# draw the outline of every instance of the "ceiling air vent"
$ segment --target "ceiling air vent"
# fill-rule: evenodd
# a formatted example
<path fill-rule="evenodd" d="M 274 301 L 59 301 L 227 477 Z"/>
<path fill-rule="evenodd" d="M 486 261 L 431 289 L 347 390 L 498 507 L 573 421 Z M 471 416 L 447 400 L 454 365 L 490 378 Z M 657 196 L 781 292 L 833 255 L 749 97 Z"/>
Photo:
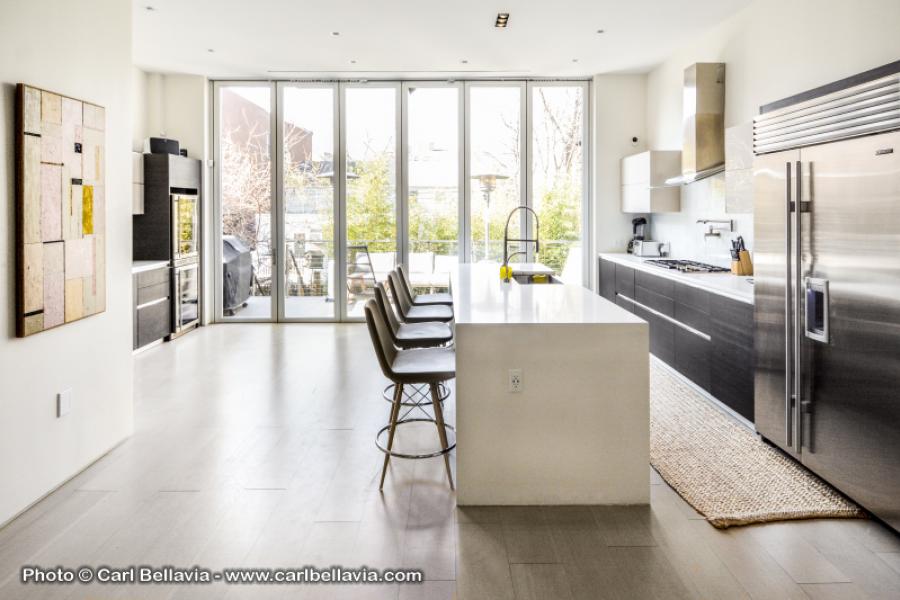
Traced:
<path fill-rule="evenodd" d="M 495 23 L 495 28 L 506 28 L 508 25 L 509 13 L 498 13 Z"/>

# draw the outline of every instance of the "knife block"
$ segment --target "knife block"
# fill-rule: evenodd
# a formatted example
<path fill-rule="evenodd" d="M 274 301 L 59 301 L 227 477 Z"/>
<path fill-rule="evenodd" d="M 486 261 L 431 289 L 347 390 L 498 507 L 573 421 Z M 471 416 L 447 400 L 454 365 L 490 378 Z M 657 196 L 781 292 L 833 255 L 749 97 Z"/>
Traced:
<path fill-rule="evenodd" d="M 731 267 L 731 272 L 736 275 L 741 276 L 749 276 L 753 275 L 753 266 L 749 251 L 745 250 L 741 250 L 739 253 L 739 260 L 732 260 Z"/>

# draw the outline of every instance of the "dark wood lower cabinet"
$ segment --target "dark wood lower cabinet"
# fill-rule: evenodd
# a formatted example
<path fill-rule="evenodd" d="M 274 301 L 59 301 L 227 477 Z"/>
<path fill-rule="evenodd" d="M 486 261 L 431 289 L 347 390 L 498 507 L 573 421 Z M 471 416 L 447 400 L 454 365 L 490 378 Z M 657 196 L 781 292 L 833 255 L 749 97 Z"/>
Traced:
<path fill-rule="evenodd" d="M 611 302 L 616 302 L 616 263 L 605 260 L 600 260 L 599 279 L 599 285 L 600 295 Z"/>
<path fill-rule="evenodd" d="M 650 351 L 655 356 L 668 364 L 737 413 L 752 421 L 754 416 L 753 313 L 752 305 L 601 259 L 599 272 L 601 295 L 648 322 Z"/>
<path fill-rule="evenodd" d="M 711 392 L 711 366 L 710 362 L 711 346 L 710 341 L 680 327 L 675 327 L 675 368 L 703 389 Z"/>
<path fill-rule="evenodd" d="M 168 297 L 162 301 L 141 308 L 136 311 L 137 327 L 137 342 L 136 347 L 139 348 L 163 338 L 171 333 L 171 320 L 170 303 Z"/>
<path fill-rule="evenodd" d="M 714 396 L 750 421 L 754 420 L 754 394 L 753 309 L 751 305 L 720 296 L 714 296 L 711 303 L 712 347 L 711 367 L 716 374 L 710 391 Z"/>
<path fill-rule="evenodd" d="M 133 275 L 133 298 L 134 304 L 133 323 L 133 348 L 137 349 L 168 336 L 172 331 L 172 312 L 170 270 L 168 266 L 148 271 L 143 271 Z"/>

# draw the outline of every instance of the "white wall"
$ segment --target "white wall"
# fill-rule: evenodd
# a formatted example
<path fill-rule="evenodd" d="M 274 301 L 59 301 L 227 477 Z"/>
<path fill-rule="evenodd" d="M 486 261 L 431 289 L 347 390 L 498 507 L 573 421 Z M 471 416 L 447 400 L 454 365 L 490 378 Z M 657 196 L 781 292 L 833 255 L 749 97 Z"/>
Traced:
<path fill-rule="evenodd" d="M 645 125 L 646 111 L 646 75 L 598 75 L 593 78 L 593 135 L 594 171 L 592 175 L 593 196 L 593 247 L 596 252 L 624 252 L 628 241 L 631 237 L 631 219 L 639 215 L 625 214 L 620 211 L 620 161 L 623 156 L 644 151 L 646 147 Z M 591 282 L 594 287 L 597 279 L 596 258 L 593 258 Z M 637 144 L 632 142 L 633 136 L 638 138 Z"/>
<path fill-rule="evenodd" d="M 647 134 L 649 147 L 656 149 L 677 149 L 681 147 L 681 94 L 684 68 L 695 62 L 726 62 L 726 127 L 749 122 L 757 113 L 761 105 L 900 59 L 900 0 L 757 0 L 744 10 L 715 27 L 675 53 L 650 73 L 647 82 Z M 653 221 L 653 236 L 660 240 L 673 242 L 673 252 L 704 252 L 709 259 L 720 257 L 725 241 L 703 242 L 702 230 L 695 222 L 697 218 L 724 218 L 724 194 L 717 183 L 704 186 L 699 183 L 685 188 L 682 213 L 672 215 L 655 215 Z M 739 233 L 747 237 L 752 233 L 752 217 L 745 215 L 727 215 L 738 220 Z"/>
<path fill-rule="evenodd" d="M 118 0 L 86 0 L 82 2 L 31 0 L 5 5 L 0 23 L 0 62 L 2 156 L 0 163 L 0 246 L 0 309 L 3 331 L 0 341 L 0 524 L 7 521 L 132 433 L 131 206 L 130 152 L 132 144 L 131 78 L 131 3 Z M 106 108 L 107 264 L 107 311 L 21 340 L 14 337 L 15 246 L 14 185 L 14 85 L 19 81 L 100 104 Z M 55 414 L 56 393 L 70 387 L 74 392 L 73 412 L 58 420 Z"/>

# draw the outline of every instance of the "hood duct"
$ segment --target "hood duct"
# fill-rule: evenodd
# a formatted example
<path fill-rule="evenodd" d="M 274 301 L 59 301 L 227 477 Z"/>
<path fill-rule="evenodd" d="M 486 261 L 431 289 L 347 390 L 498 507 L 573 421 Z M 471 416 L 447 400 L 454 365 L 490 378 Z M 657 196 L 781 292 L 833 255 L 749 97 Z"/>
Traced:
<path fill-rule="evenodd" d="M 724 120 L 725 98 L 725 63 L 697 63 L 685 69 L 684 76 L 683 103 L 683 128 L 682 175 L 666 180 L 666 185 L 685 185 L 724 171 L 725 165 Z"/>

